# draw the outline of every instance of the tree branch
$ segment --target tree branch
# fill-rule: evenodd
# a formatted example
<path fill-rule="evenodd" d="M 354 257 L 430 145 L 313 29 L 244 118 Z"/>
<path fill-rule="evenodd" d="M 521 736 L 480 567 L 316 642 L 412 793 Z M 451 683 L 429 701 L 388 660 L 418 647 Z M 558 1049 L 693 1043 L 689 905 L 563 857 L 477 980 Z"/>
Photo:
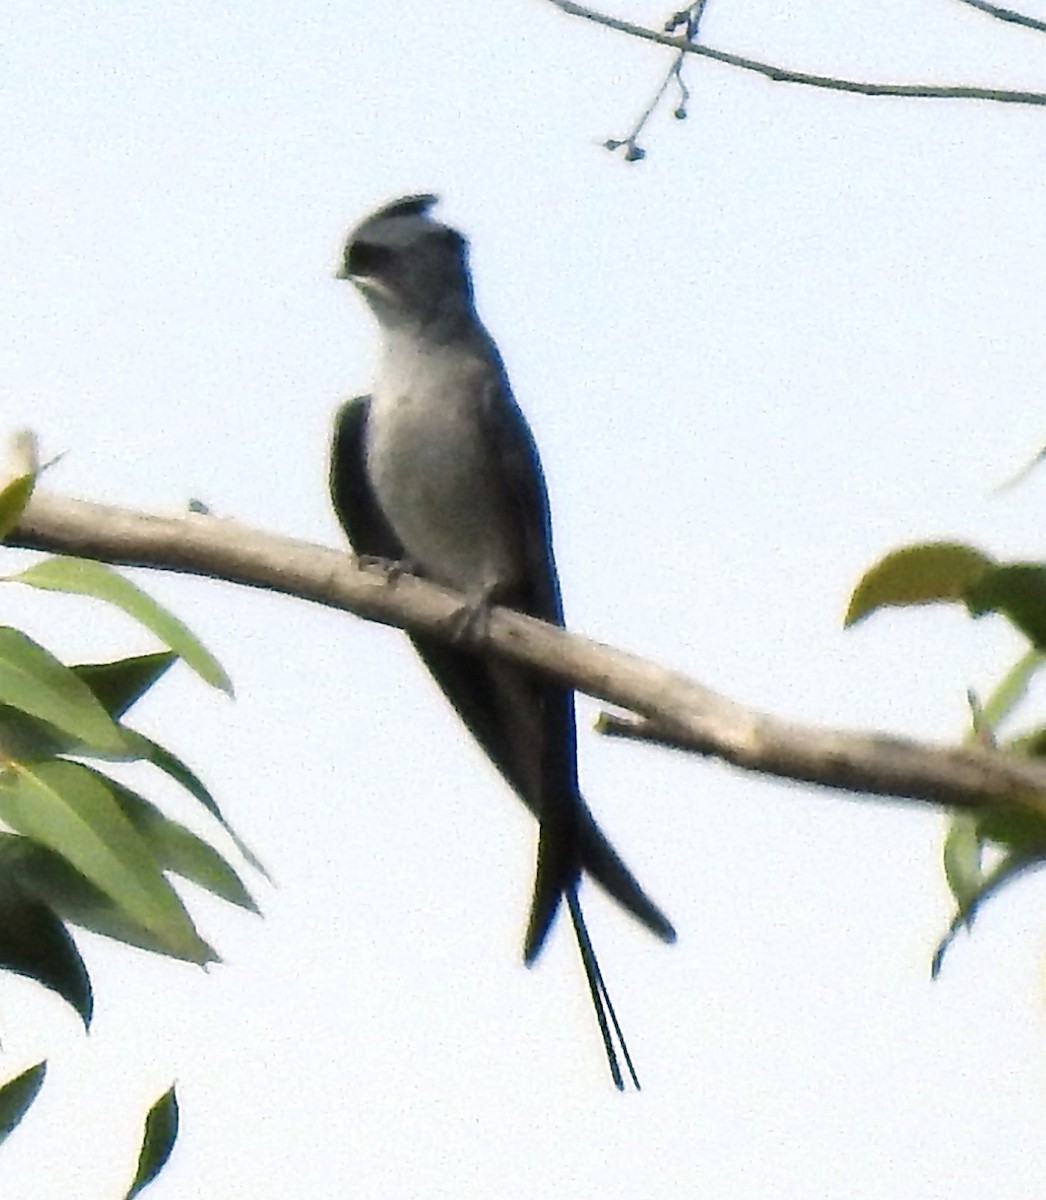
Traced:
<path fill-rule="evenodd" d="M 1013 808 L 1046 818 L 1046 764 L 987 749 L 937 747 L 898 737 L 824 729 L 785 722 L 734 703 L 682 675 L 632 655 L 499 607 L 492 612 L 483 651 L 528 664 L 580 690 L 640 715 L 639 734 L 684 750 L 717 758 L 744 769 L 839 790 L 982 812 Z M 9 542 L 14 546 L 197 575 L 279 592 L 446 640 L 463 598 L 425 581 L 359 566 L 348 553 L 251 529 L 234 521 L 191 513 L 170 518 L 69 499 L 37 490 Z"/>
<path fill-rule="evenodd" d="M 864 95 L 946 99 L 972 99 L 1041 106 L 1046 105 L 1046 93 L 1017 91 L 973 86 L 946 86 L 868 83 L 861 81 L 797 72 L 695 43 L 686 38 L 643 27 L 599 12 L 568 0 L 549 0 L 553 5 L 568 15 L 579 17 L 637 38 L 666 46 L 679 52 L 702 56 L 744 70 L 761 74 L 775 82 L 785 82 Z M 1009 10 L 996 9 L 982 1 L 974 5 L 1003 19 L 1015 20 L 1018 14 L 1002 15 Z"/>
<path fill-rule="evenodd" d="M 984 0 L 959 0 L 962 2 L 997 19 L 1041 32 L 1046 32 L 1046 23 L 1025 14 L 1012 10 L 999 7 Z"/>

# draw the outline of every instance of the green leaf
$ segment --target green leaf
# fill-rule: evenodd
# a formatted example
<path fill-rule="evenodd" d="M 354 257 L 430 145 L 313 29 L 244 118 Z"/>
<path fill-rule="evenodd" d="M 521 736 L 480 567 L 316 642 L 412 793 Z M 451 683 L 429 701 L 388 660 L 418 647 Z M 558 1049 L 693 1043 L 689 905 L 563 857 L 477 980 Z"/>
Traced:
<path fill-rule="evenodd" d="M 1011 752 L 1023 754 L 1029 757 L 1041 757 L 1046 756 L 1046 728 L 1041 728 L 1024 733 L 1008 741 L 1004 748 Z"/>
<path fill-rule="evenodd" d="M 69 755 L 92 756 L 128 761 L 145 758 L 192 794 L 223 827 L 246 860 L 267 878 L 271 878 L 262 863 L 227 821 L 210 792 L 189 767 L 170 751 L 136 731 L 123 726 L 116 726 L 121 737 L 119 754 L 113 753 L 65 733 L 52 724 L 0 702 L 0 755 L 19 761 Z M 121 714 L 177 660 L 169 651 L 100 664 L 78 664 L 71 670 L 80 682 L 87 685 L 97 700 L 115 716 Z"/>
<path fill-rule="evenodd" d="M 121 752 L 116 754 L 63 732 L 51 723 L 6 704 L 0 704 L 0 756 L 22 761 L 68 755 L 94 756 L 112 760 L 129 761 L 143 756 L 134 744 L 135 732 L 119 726 L 122 735 Z M 115 718 L 123 714 L 178 658 L 171 651 L 166 651 L 107 663 L 74 665 L 71 669 L 74 676 L 85 684 L 106 711 Z"/>
<path fill-rule="evenodd" d="M 0 701 L 46 721 L 84 744 L 104 753 L 123 754 L 128 750 L 119 729 L 88 687 L 67 667 L 42 647 L 19 631 L 8 627 L 0 627 Z"/>
<path fill-rule="evenodd" d="M 963 544 L 939 542 L 913 545 L 890 553 L 866 572 L 853 592 L 844 623 L 848 628 L 879 608 L 889 605 L 906 605 L 962 601 L 970 588 L 983 573 L 993 565 L 993 560 L 976 549 Z"/>
<path fill-rule="evenodd" d="M 10 1134 L 18 1125 L 33 1102 L 41 1087 L 46 1073 L 46 1061 L 41 1061 L 21 1073 L 0 1087 L 0 1145 L 4 1142 Z"/>
<path fill-rule="evenodd" d="M 61 996 L 80 1014 L 86 1028 L 91 1021 L 92 995 L 88 974 L 69 932 L 50 908 L 25 890 L 16 871 L 3 871 L 0 875 L 0 968 L 31 978 Z"/>
<path fill-rule="evenodd" d="M 976 820 L 967 814 L 957 814 L 951 819 L 943 850 L 943 862 L 948 885 L 956 901 L 960 914 L 967 913 L 982 885 L 983 879 L 981 866 L 982 856 L 982 844 Z"/>
<path fill-rule="evenodd" d="M 187 626 L 124 576 L 106 565 L 95 561 L 62 556 L 44 560 L 15 575 L 7 576 L 9 580 L 44 589 L 84 594 L 118 606 L 155 634 L 207 682 L 231 695 L 232 685 L 222 667 Z"/>
<path fill-rule="evenodd" d="M 1036 859 L 1046 857 L 1046 817 L 1040 817 L 1029 811 L 1013 809 L 1003 809 L 981 815 L 977 823 L 977 832 L 982 841 L 990 841 L 998 845 L 1006 846 L 1010 852 L 1018 853 L 1026 859 Z"/>
<path fill-rule="evenodd" d="M 209 791 L 189 767 L 170 751 L 137 732 L 125 731 L 139 757 L 146 759 L 190 792 L 222 826 L 246 861 L 272 883 L 272 877 L 262 863 L 229 823 Z"/>
<path fill-rule="evenodd" d="M 149 930 L 174 956 L 200 962 L 210 961 L 211 953 L 199 937 L 187 913 L 147 845 L 114 799 L 109 780 L 82 764 L 61 760 L 17 764 L 0 777 L 0 818 L 14 830 L 34 839 L 63 857 L 126 912 L 131 921 Z"/>
<path fill-rule="evenodd" d="M 151 1108 L 146 1118 L 142 1147 L 134 1180 L 124 1200 L 133 1200 L 160 1172 L 168 1160 L 177 1138 L 179 1118 L 178 1105 L 173 1085 Z"/>
<path fill-rule="evenodd" d="M 5 704 L 0 704 L 0 756 L 21 761 L 69 755 L 97 757 L 112 761 L 130 761 L 152 755 L 144 751 L 152 745 L 128 727 L 118 726 L 122 737 L 121 753 L 116 754 L 63 732 L 51 723 Z M 107 663 L 74 665 L 71 669 L 74 675 L 86 685 L 105 710 L 115 719 L 128 709 L 179 657 L 171 652 L 166 651 Z"/>
<path fill-rule="evenodd" d="M 12 760 L 21 761 L 54 757 L 79 750 L 88 755 L 91 751 L 76 739 L 58 729 L 52 724 L 5 704 L 0 704 L 0 760 Z"/>
<path fill-rule="evenodd" d="M 65 921 L 94 933 L 149 951 L 198 963 L 202 955 L 201 947 L 208 952 L 206 961 L 217 961 L 217 956 L 201 943 L 194 953 L 188 956 L 174 952 L 171 946 L 134 920 L 108 896 L 85 878 L 62 857 L 31 839 L 11 833 L 0 833 L 0 873 L 14 871 L 26 893 L 38 899 Z"/>
<path fill-rule="evenodd" d="M 0 540 L 6 537 L 17 525 L 32 494 L 36 479 L 36 473 L 20 474 L 7 482 L 0 490 Z"/>
<path fill-rule="evenodd" d="M 1015 563 L 995 567 L 982 575 L 969 589 L 965 598 L 971 615 L 980 616 L 988 612 L 998 612 L 1008 617 L 1032 642 L 1038 651 L 1046 651 L 1046 567 L 1039 564 Z"/>
<path fill-rule="evenodd" d="M 0 476 L 4 481 L 0 489 L 0 540 L 6 537 L 17 525 L 30 498 L 40 470 L 37 437 L 31 430 L 21 429 L 12 434 L 7 440 L 5 448 L 5 461 L 0 470 Z"/>
<path fill-rule="evenodd" d="M 1041 861 L 1046 849 L 1046 820 L 1024 811 L 1010 810 L 975 817 L 962 812 L 952 817 L 944 848 L 944 864 L 947 881 L 957 904 L 957 910 L 933 957 L 931 972 L 933 979 L 939 974 L 946 953 L 961 930 L 971 928 L 975 916 L 986 899 L 1008 882 Z M 966 745 L 995 745 L 997 728 L 1025 697 L 1030 681 L 1046 660 L 1035 650 L 1026 653 L 1007 673 L 981 707 L 971 694 L 972 728 L 963 740 Z M 1003 859 L 988 871 L 983 868 L 983 850 L 988 841 L 1008 847 Z M 1010 743 L 1009 750 L 1030 754 L 1035 753 L 1036 735 L 1031 734 Z"/>
<path fill-rule="evenodd" d="M 953 919 L 949 930 L 939 944 L 933 958 L 931 969 L 932 978 L 937 978 L 942 967 L 944 957 L 959 932 L 972 926 L 973 919 L 988 898 L 1025 873 L 1042 865 L 1044 860 L 1037 855 L 1029 856 L 1020 852 L 1014 852 L 1007 855 L 990 871 L 984 874 L 980 888 L 963 911 L 958 912 Z"/>
<path fill-rule="evenodd" d="M 133 826 L 146 842 L 161 867 L 193 882 L 222 899 L 254 912 L 259 910 L 236 872 L 214 848 L 180 824 L 169 819 L 148 800 L 129 789 L 110 780 L 109 787 L 115 799 Z"/>
<path fill-rule="evenodd" d="M 1013 712 L 1025 697 L 1029 686 L 1034 676 L 1046 662 L 1046 658 L 1037 651 L 1031 650 L 1024 654 L 1003 678 L 983 704 L 981 715 L 983 720 L 991 730 L 996 731 Z"/>
<path fill-rule="evenodd" d="M 75 664 L 71 669 L 89 688 L 113 719 L 120 717 L 147 691 L 160 679 L 179 657 L 173 651 L 161 651 L 114 661 L 94 664 Z"/>

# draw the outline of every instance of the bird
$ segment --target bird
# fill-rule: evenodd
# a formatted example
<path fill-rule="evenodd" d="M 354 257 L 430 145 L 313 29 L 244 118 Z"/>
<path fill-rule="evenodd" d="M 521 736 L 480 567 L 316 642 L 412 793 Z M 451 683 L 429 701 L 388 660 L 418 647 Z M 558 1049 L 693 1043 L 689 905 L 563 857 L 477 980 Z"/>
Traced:
<path fill-rule="evenodd" d="M 634 1088 L 639 1082 L 589 936 L 577 891 L 585 873 L 662 941 L 675 941 L 674 926 L 641 887 L 597 824 L 579 789 L 574 691 L 522 665 L 482 655 L 475 644 L 494 603 L 562 627 L 564 612 L 554 553 L 547 486 L 533 434 L 513 395 L 500 353 L 476 312 L 466 238 L 430 215 L 439 198 L 425 193 L 398 199 L 369 216 L 349 234 L 336 276 L 355 285 L 377 321 L 383 344 L 371 393 L 343 402 L 335 418 L 329 477 L 332 505 L 357 557 L 386 561 L 460 593 L 465 598 L 453 636 L 447 641 L 420 634 L 408 635 L 427 668 L 492 763 L 539 822 L 536 875 L 524 946 L 524 963 L 533 965 L 565 897 L 614 1084 L 623 1091 L 622 1057 Z"/>

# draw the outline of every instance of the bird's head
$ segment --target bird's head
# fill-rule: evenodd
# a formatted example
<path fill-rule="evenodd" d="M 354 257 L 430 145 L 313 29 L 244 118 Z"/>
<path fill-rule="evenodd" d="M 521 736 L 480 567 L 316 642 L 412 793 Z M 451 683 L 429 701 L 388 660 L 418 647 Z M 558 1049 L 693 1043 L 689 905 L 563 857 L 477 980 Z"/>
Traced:
<path fill-rule="evenodd" d="M 460 233 L 430 218 L 429 211 L 438 201 L 435 195 L 416 195 L 397 200 L 371 215 L 349 235 L 337 277 L 351 281 L 361 292 L 382 325 L 388 328 L 424 327 L 471 314 L 473 302 L 466 241 Z"/>

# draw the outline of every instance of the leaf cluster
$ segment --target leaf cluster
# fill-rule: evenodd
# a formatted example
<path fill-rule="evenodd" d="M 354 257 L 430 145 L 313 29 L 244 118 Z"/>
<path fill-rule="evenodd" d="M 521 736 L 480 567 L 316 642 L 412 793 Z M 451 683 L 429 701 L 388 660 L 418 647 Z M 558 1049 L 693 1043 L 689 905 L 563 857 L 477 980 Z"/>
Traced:
<path fill-rule="evenodd" d="M 867 572 L 854 590 L 845 620 L 849 627 L 882 607 L 946 603 L 961 603 L 975 619 L 994 613 L 1007 619 L 1031 643 L 1028 649 L 1006 673 L 985 701 L 968 692 L 971 722 L 964 741 L 1035 757 L 1046 756 L 1046 727 L 1034 728 L 1000 740 L 1000 733 L 1025 698 L 1032 678 L 1046 664 L 1046 564 L 1022 562 L 999 562 L 979 549 L 961 543 L 935 542 L 907 546 L 889 554 Z M 951 818 L 943 849 L 944 873 L 956 904 L 955 914 L 934 955 L 931 970 L 935 978 L 958 931 L 969 929 L 981 905 L 1005 885 L 1046 861 L 1046 823 L 1025 810 L 981 815 L 957 814 Z"/>
<path fill-rule="evenodd" d="M 29 977 L 61 996 L 89 1027 L 93 1004 L 92 983 L 69 927 L 73 926 L 201 966 L 218 959 L 201 935 L 168 876 L 177 875 L 244 909 L 258 910 L 235 868 L 211 845 L 161 811 L 151 800 L 108 775 L 103 764 L 145 762 L 175 781 L 223 827 L 250 864 L 264 869 L 227 823 L 213 797 L 192 770 L 172 752 L 124 723 L 126 714 L 180 657 L 207 683 L 231 694 L 231 685 L 221 666 L 186 626 L 127 579 L 102 563 L 67 557 L 45 559 L 0 581 L 88 596 L 117 606 L 158 636 L 165 649 L 110 662 L 66 664 L 20 630 L 0 624 L 0 968 Z M 172 1148 L 178 1120 L 173 1088 L 148 1114 L 138 1170 L 128 1200 L 158 1173 Z M 0 1143 L 19 1123 L 42 1085 L 46 1064 L 38 1063 L 0 1088 Z M 15 526 L 31 495 L 38 471 L 33 460 L 0 490 L 0 539 Z"/>

